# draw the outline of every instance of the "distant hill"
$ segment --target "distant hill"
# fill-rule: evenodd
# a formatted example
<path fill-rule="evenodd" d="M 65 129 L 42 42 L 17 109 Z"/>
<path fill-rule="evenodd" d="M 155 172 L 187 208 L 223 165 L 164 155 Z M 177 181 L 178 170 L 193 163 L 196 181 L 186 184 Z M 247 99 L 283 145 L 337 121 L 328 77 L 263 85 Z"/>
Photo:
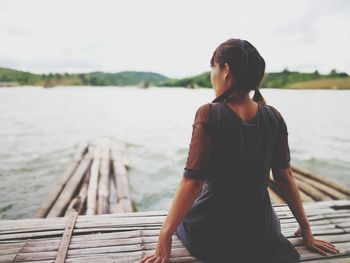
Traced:
<path fill-rule="evenodd" d="M 62 74 L 38 74 L 5 68 L 0 68 L 0 83 L 7 83 L 5 84 L 16 83 L 19 85 L 32 85 L 47 86 L 70 85 L 80 85 L 103 86 L 111 85 L 114 86 L 126 86 L 137 85 L 142 82 L 151 84 L 152 85 L 157 82 L 167 80 L 169 78 L 160 74 L 151 72 L 126 71 L 115 73 L 97 72 L 74 74 L 70 74 L 66 73 Z"/>
<path fill-rule="evenodd" d="M 204 73 L 190 77 L 178 79 L 171 79 L 160 81 L 156 84 L 157 86 L 170 87 L 191 87 L 196 86 L 210 88 L 212 87 L 210 79 L 210 72 L 206 72 Z"/>
<path fill-rule="evenodd" d="M 299 82 L 288 85 L 288 88 L 301 89 L 350 89 L 350 77 L 346 77 L 348 78 L 337 78 L 331 79 L 327 78 L 323 79 L 313 80 L 303 82 Z"/>
<path fill-rule="evenodd" d="M 263 88 L 283 88 L 287 89 L 292 88 L 321 88 L 350 89 L 350 79 L 347 73 L 339 73 L 333 70 L 328 74 L 320 74 L 317 70 L 312 73 L 305 73 L 294 71 L 289 71 L 286 69 L 281 72 L 266 73 L 260 86 Z M 208 88 L 212 87 L 210 80 L 210 72 L 206 72 L 196 76 L 179 79 L 170 79 L 158 82 L 157 84 L 158 86 L 181 87 L 193 87 L 198 86 Z"/>
<path fill-rule="evenodd" d="M 0 86 L 35 85 L 48 87 L 55 86 L 75 85 L 92 86 L 133 86 L 137 85 L 141 86 L 176 87 L 182 87 L 195 88 L 197 87 L 212 88 L 210 77 L 210 72 L 205 72 L 199 75 L 178 79 L 172 79 L 157 73 L 149 72 L 126 71 L 115 73 L 97 72 L 74 74 L 37 74 L 5 68 L 0 68 Z M 317 70 L 312 73 L 304 73 L 285 69 L 281 72 L 276 72 L 266 73 L 261 84 L 261 88 L 299 89 L 350 89 L 350 78 L 347 73 L 341 72 L 339 73 L 333 70 L 328 74 L 320 74 Z"/>
<path fill-rule="evenodd" d="M 349 77 L 347 73 L 341 72 L 339 73 L 335 70 L 331 70 L 330 74 L 320 74 L 317 70 L 312 73 L 303 73 L 295 71 L 289 71 L 286 69 L 281 72 L 273 73 L 266 73 L 261 87 L 268 88 L 298 88 L 305 89 L 314 88 L 312 89 L 321 88 L 335 88 L 350 89 Z M 338 83 L 342 82 L 341 85 Z"/>

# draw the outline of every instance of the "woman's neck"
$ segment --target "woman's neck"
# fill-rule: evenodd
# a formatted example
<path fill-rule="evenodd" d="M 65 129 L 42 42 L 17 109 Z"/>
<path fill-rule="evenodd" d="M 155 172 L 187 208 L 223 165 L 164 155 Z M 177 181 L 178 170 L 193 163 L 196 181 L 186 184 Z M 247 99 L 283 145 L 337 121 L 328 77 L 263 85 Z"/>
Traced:
<path fill-rule="evenodd" d="M 239 93 L 236 91 L 235 90 L 232 94 L 232 96 L 226 101 L 235 104 L 243 105 L 248 104 L 250 104 L 251 100 L 249 96 L 249 93 Z"/>

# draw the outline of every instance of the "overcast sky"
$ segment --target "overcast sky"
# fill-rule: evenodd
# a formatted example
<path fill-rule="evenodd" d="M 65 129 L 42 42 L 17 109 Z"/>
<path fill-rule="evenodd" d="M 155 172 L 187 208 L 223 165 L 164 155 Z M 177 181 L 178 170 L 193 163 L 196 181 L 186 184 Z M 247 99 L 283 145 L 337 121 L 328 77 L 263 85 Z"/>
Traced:
<path fill-rule="evenodd" d="M 117 72 L 126 70 L 147 71 L 157 72 L 173 78 L 190 76 L 210 70 L 209 61 L 214 49 L 221 43 L 230 38 L 239 38 L 248 40 L 257 48 L 267 63 L 266 72 L 280 71 L 286 68 L 306 72 L 311 72 L 317 69 L 322 73 L 327 73 L 334 68 L 338 71 L 344 71 L 350 74 L 350 0 L 310 0 L 273 1 L 269 0 L 259 1 L 208 0 L 204 1 L 176 0 L 171 1 L 161 0 L 90 1 L 86 0 L 45 0 L 41 1 L 31 0 L 0 0 L 0 67 L 7 67 L 39 73 L 58 72 L 81 72 L 100 71 Z"/>

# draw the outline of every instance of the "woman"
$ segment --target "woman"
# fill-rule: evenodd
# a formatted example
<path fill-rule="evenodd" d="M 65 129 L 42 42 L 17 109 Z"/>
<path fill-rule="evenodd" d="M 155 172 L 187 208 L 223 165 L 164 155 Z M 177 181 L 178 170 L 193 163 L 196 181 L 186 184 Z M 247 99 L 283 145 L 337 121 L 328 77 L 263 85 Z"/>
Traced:
<path fill-rule="evenodd" d="M 310 225 L 304 211 L 298 191 L 291 172 L 287 125 L 279 111 L 266 103 L 258 88 L 265 72 L 265 61 L 253 45 L 246 40 L 230 39 L 217 47 L 211 59 L 211 81 L 214 88 L 216 97 L 212 102 L 200 106 L 196 112 L 186 166 L 171 207 L 161 229 L 155 254 L 144 258 L 140 262 L 151 262 L 162 263 L 167 262 L 170 256 L 173 232 L 175 232 L 184 245 L 193 256 L 204 262 L 284 262 L 299 262 L 300 255 L 291 243 L 281 233 L 280 223 L 271 204 L 267 189 L 270 168 L 276 182 L 288 205 L 300 226 L 294 234 L 302 237 L 307 248 L 323 255 L 339 252 L 333 244 L 314 238 L 310 229 Z M 256 90 L 252 100 L 249 95 L 250 90 Z"/>

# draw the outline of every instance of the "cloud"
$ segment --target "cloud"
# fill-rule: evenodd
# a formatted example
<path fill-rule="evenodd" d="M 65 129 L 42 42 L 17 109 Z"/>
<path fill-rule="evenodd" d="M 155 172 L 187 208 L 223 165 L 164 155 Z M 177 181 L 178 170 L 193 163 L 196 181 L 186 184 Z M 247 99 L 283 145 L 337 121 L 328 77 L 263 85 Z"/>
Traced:
<path fill-rule="evenodd" d="M 10 67 L 37 72 L 80 72 L 100 70 L 115 72 L 125 70 L 154 71 L 172 77 L 183 77 L 201 73 L 209 70 L 209 60 L 215 48 L 222 42 L 232 37 L 247 39 L 256 46 L 267 62 L 267 71 L 282 70 L 286 67 L 297 70 L 313 70 L 327 71 L 333 68 L 350 72 L 350 67 L 346 61 L 345 49 L 350 43 L 349 33 L 341 28 L 349 28 L 350 5 L 348 1 L 304 1 L 300 0 L 288 1 L 230 1 L 226 0 L 208 1 L 164 1 L 158 0 L 138 1 L 134 0 L 122 1 L 42 0 L 22 1 L 14 0 L 0 2 L 0 67 Z"/>

